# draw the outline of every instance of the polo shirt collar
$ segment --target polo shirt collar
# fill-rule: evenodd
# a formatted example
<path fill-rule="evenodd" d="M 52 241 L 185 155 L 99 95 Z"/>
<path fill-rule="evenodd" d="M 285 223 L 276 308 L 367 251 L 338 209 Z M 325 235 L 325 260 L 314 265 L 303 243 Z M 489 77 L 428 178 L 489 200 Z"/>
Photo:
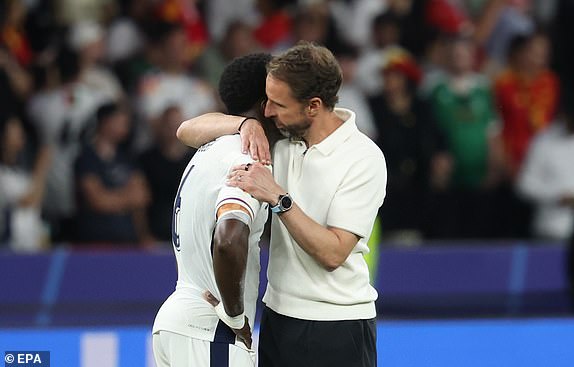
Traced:
<path fill-rule="evenodd" d="M 355 121 L 355 113 L 349 109 L 339 108 L 335 108 L 334 111 L 336 115 L 344 121 L 336 130 L 319 143 L 314 145 L 315 148 L 324 155 L 328 155 L 332 152 L 353 134 L 358 130 Z"/>

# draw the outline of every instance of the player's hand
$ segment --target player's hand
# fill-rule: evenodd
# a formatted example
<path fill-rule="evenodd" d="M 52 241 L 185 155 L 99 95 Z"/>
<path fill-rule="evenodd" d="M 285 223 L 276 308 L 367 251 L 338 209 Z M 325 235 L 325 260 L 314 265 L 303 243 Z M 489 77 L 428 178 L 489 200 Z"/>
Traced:
<path fill-rule="evenodd" d="M 269 168 L 257 162 L 256 163 L 239 165 L 232 167 L 230 174 L 229 173 L 227 183 L 229 186 L 238 187 L 248 193 L 256 199 L 263 202 L 267 202 L 274 206 L 277 203 L 279 195 L 285 194 L 287 192 L 279 186 L 275 181 Z"/>
<path fill-rule="evenodd" d="M 246 154 L 249 153 L 253 159 L 267 165 L 271 165 L 271 157 L 269 143 L 261 123 L 254 119 L 250 119 L 245 122 L 241 128 L 240 133 L 242 144 L 242 152 Z"/>
<path fill-rule="evenodd" d="M 245 315 L 245 323 L 242 329 L 232 329 L 236 335 L 239 340 L 249 349 L 251 349 L 252 343 L 252 335 L 247 317 Z M 221 302 L 217 298 L 216 299 L 210 291 L 205 291 L 204 297 L 214 308 Z"/>

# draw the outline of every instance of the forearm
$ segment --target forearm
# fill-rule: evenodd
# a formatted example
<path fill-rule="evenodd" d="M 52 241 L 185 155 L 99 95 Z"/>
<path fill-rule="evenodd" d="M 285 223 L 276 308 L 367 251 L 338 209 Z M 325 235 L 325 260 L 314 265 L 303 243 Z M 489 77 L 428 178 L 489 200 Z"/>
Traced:
<path fill-rule="evenodd" d="M 347 258 L 358 241 L 358 237 L 354 234 L 338 228 L 325 227 L 307 215 L 296 203 L 296 197 L 295 202 L 289 210 L 278 215 L 288 230 L 290 234 L 301 248 L 327 270 L 332 271 L 339 267 Z M 227 185 L 238 187 L 247 192 L 259 201 L 268 203 L 273 206 L 277 204 L 280 195 L 286 194 L 286 190 L 276 183 L 269 169 L 259 163 L 253 163 L 249 168 L 245 165 L 240 165 L 233 167 L 233 171 L 228 177 Z"/>
<path fill-rule="evenodd" d="M 119 214 L 127 212 L 130 206 L 128 199 L 122 191 L 115 190 L 98 196 L 97 198 L 87 198 L 88 205 L 94 210 L 102 213 L 111 214 Z"/>
<path fill-rule="evenodd" d="M 194 148 L 198 148 L 203 145 L 222 136 L 236 133 L 240 124 L 244 117 L 240 116 L 226 115 L 226 114 L 214 112 L 215 113 L 209 113 L 184 121 L 177 130 L 177 136 L 180 141 L 186 145 Z"/>
<path fill-rule="evenodd" d="M 332 271 L 336 269 L 346 260 L 354 246 L 345 244 L 335 231 L 323 226 L 304 213 L 295 203 L 289 211 L 278 215 L 293 238 L 302 249 L 328 271 Z"/>
<path fill-rule="evenodd" d="M 10 84 L 17 95 L 21 98 L 25 98 L 31 93 L 32 87 L 32 79 L 25 70 L 18 65 L 15 61 L 11 60 L 5 64 L 6 73 L 9 79 Z"/>
<path fill-rule="evenodd" d="M 213 259 L 213 263 L 216 282 L 219 290 L 226 313 L 230 316 L 236 316 L 244 312 L 243 293 L 245 272 L 246 268 L 248 249 L 248 241 L 249 231 L 247 226 L 240 222 L 233 220 L 226 220 L 217 224 L 214 236 Z"/>

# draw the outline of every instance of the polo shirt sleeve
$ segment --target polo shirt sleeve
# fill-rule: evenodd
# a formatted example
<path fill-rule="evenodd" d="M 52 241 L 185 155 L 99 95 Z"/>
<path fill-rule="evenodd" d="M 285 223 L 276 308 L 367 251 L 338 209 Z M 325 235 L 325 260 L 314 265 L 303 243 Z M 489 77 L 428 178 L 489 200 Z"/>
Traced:
<path fill-rule="evenodd" d="M 261 203 L 250 195 L 241 189 L 240 188 L 228 186 L 224 184 L 218 193 L 217 202 L 215 209 L 215 215 L 221 206 L 231 203 L 240 205 L 246 209 L 249 213 L 252 221 L 254 220 L 261 207 Z M 233 166 L 243 164 L 255 162 L 248 156 L 246 155 L 242 155 L 234 160 L 232 164 L 229 167 L 228 173 L 230 173 Z"/>
<path fill-rule="evenodd" d="M 383 202 L 386 193 L 387 173 L 386 165 L 383 155 L 380 156 L 369 156 L 352 165 L 342 181 L 332 201 L 327 218 L 327 225 L 331 227 L 336 227 L 353 233 L 363 238 L 369 237 L 379 209 Z"/>

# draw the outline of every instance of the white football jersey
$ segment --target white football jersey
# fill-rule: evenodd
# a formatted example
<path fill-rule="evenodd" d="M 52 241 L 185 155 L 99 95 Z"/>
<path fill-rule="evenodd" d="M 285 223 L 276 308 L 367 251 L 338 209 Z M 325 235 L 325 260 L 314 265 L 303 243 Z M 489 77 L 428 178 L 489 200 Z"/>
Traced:
<path fill-rule="evenodd" d="M 175 291 L 164 303 L 158 312 L 153 328 L 154 333 L 162 330 L 169 331 L 204 340 L 213 341 L 218 318 L 213 307 L 204 298 L 203 294 L 207 290 L 221 300 L 214 274 L 212 256 L 212 239 L 216 223 L 216 214 L 219 207 L 227 203 L 238 203 L 249 211 L 253 219 L 250 227 L 249 246 L 244 291 L 244 303 L 245 313 L 253 330 L 256 303 L 258 294 L 260 265 L 258 244 L 267 218 L 267 204 L 262 204 L 240 189 L 226 185 L 227 176 L 233 166 L 254 161 L 247 155 L 241 153 L 241 143 L 239 135 L 222 137 L 201 147 L 190 161 L 183 174 L 175 200 L 172 223 L 172 240 L 178 268 L 178 279 Z"/>

